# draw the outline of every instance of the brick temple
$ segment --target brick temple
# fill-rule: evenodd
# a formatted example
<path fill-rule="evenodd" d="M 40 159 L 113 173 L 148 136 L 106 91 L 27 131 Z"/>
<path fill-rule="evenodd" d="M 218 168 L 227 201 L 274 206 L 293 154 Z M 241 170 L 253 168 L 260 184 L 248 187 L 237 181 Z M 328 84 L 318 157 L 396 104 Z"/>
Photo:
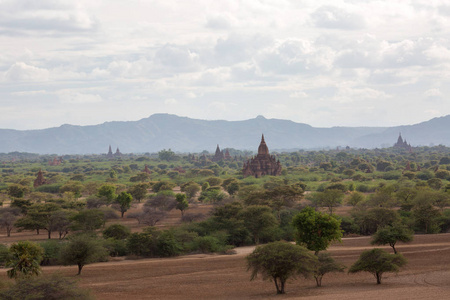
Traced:
<path fill-rule="evenodd" d="M 279 161 L 274 156 L 269 154 L 269 150 L 266 144 L 264 139 L 264 135 L 262 135 L 261 142 L 258 148 L 258 154 L 254 157 L 247 161 L 244 165 L 242 170 L 244 177 L 251 176 L 258 178 L 262 176 L 267 175 L 277 176 L 281 175 L 281 171 L 282 167 Z"/>

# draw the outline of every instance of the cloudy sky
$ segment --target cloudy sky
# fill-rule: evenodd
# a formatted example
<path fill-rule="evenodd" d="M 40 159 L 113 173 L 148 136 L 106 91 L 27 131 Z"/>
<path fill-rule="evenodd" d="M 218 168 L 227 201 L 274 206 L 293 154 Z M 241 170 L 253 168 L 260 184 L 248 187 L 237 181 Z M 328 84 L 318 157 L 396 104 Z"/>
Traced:
<path fill-rule="evenodd" d="M 155 113 L 168 113 L 203 119 L 245 120 L 262 114 L 267 118 L 287 119 L 320 127 L 343 126 L 388 126 L 417 123 L 436 117 L 450 114 L 450 26 L 450 5 L 448 1 L 401 1 L 239 0 L 226 1 L 122 0 L 0 0 L 0 128 L 27 129 L 55 127 L 64 124 L 85 125 L 98 124 L 108 121 L 132 121 L 147 117 Z"/>

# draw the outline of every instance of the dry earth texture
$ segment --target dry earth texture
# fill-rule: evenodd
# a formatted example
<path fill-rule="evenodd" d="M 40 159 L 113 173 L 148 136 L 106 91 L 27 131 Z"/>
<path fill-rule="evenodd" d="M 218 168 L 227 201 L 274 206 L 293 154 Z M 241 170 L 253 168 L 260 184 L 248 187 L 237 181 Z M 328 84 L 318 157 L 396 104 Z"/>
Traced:
<path fill-rule="evenodd" d="M 317 289 L 313 278 L 308 279 L 300 278 L 288 281 L 285 295 L 276 295 L 274 283 L 260 279 L 249 282 L 250 275 L 247 271 L 245 257 L 253 251 L 254 247 L 235 248 L 235 255 L 209 255 L 201 254 L 162 259 L 114 260 L 109 262 L 85 265 L 81 276 L 76 276 L 77 266 L 64 266 L 43 267 L 43 273 L 59 273 L 66 276 L 78 279 L 81 286 L 91 290 L 96 299 L 263 299 L 370 299 L 450 299 L 450 234 L 437 234 L 435 235 L 416 235 L 413 242 L 409 244 L 399 244 L 397 248 L 408 260 L 408 264 L 397 274 L 388 273 L 384 275 L 382 285 L 377 285 L 374 277 L 368 273 L 349 274 L 345 273 L 326 274 L 321 287 Z M 343 238 L 342 243 L 336 243 L 328 249 L 334 258 L 348 267 L 357 260 L 362 251 L 373 248 L 370 244 L 370 237 Z M 14 232 L 8 239 L 2 231 L 0 235 L 0 242 L 9 244 L 18 240 L 44 240 L 47 234 L 39 234 L 28 232 Z M 180 222 L 180 211 L 172 211 L 169 216 L 159 227 L 170 227 Z M 124 218 L 107 223 L 121 223 L 132 228 L 132 231 L 141 231 L 143 226 L 138 225 L 136 220 Z M 190 208 L 191 212 L 207 214 L 211 210 L 211 205 L 195 205 Z M 6 280 L 6 269 L 0 269 L 0 280 Z M 339 213 L 344 215 L 347 208 L 341 207 Z M 391 252 L 391 247 L 381 247 Z M 58 238 L 54 233 L 53 238 Z"/>
<path fill-rule="evenodd" d="M 397 274 L 385 274 L 382 285 L 376 285 L 374 277 L 368 273 L 350 274 L 343 273 L 325 275 L 322 288 L 316 288 L 314 279 L 300 279 L 288 281 L 285 295 L 276 296 L 273 283 L 259 279 L 249 282 L 249 274 L 246 270 L 245 256 L 252 251 L 253 247 L 236 248 L 236 255 L 194 255 L 162 259 L 123 260 L 87 265 L 79 277 L 80 285 L 90 289 L 97 299 L 281 299 L 289 298 L 322 299 L 450 299 L 450 234 L 438 234 L 436 235 L 416 235 L 413 243 L 399 245 L 398 249 L 408 260 L 408 265 Z M 362 251 L 371 248 L 368 237 L 342 239 L 342 243 L 331 246 L 329 251 L 336 260 L 348 266 L 355 262 Z M 76 278 L 76 266 L 66 267 L 43 267 L 44 274 L 57 272 L 65 276 Z M 6 281 L 6 270 L 2 269 L 0 276 Z"/>

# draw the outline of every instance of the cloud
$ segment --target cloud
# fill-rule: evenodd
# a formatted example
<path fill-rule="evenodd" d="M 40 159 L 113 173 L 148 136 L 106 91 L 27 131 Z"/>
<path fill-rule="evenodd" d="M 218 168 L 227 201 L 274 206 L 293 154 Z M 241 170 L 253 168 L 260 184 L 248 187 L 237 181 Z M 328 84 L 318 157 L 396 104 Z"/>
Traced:
<path fill-rule="evenodd" d="M 172 98 L 164 100 L 164 103 L 167 105 L 171 105 L 171 106 L 179 104 L 177 103 L 179 102 L 175 99 Z"/>
<path fill-rule="evenodd" d="M 350 12 L 338 7 L 334 6 L 322 6 L 315 11 L 311 16 L 316 26 L 319 27 L 333 29 L 340 29 L 353 30 L 365 28 L 366 24 L 364 17 L 356 13 Z"/>
<path fill-rule="evenodd" d="M 63 32 L 86 31 L 96 30 L 98 26 L 98 21 L 87 13 L 81 5 L 77 5 L 73 2 L 52 0 L 40 0 L 40 1 L 26 0 L 16 1 L 10 0 L 0 2 L 0 28 L 7 29 L 16 32 L 25 31 L 29 32 L 38 31 Z"/>
<path fill-rule="evenodd" d="M 33 66 L 27 64 L 23 62 L 17 62 L 10 67 L 5 74 L 5 78 L 9 81 L 37 82 L 47 81 L 49 77 L 49 71 L 46 69 Z"/>
<path fill-rule="evenodd" d="M 63 92 L 58 95 L 62 103 L 71 104 L 83 104 L 96 103 L 103 102 L 103 100 L 101 96 L 97 94 L 89 94 L 73 92 Z"/>
<path fill-rule="evenodd" d="M 174 70 L 181 71 L 192 71 L 198 68 L 198 53 L 191 49 L 178 45 L 166 44 L 156 52 L 155 57 L 155 61 L 160 64 L 164 67 Z"/>

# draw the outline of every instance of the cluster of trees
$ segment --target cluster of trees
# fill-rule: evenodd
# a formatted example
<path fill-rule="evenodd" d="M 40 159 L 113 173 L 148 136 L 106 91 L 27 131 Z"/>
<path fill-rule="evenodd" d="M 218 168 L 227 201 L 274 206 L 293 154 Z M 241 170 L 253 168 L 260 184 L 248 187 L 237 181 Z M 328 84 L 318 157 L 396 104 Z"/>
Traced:
<path fill-rule="evenodd" d="M 284 294 L 286 281 L 290 278 L 294 278 L 300 275 L 305 277 L 314 276 L 317 286 L 321 286 L 324 275 L 331 272 L 343 272 L 345 267 L 334 260 L 329 254 L 324 252 L 332 241 L 340 241 L 342 234 L 339 224 L 339 220 L 332 216 L 315 211 L 312 207 L 307 207 L 294 217 L 293 225 L 296 229 L 296 245 L 283 241 L 273 242 L 263 246 L 258 246 L 247 258 L 247 267 L 251 272 L 251 280 L 255 279 L 259 273 L 264 279 L 273 281 L 278 294 Z M 412 233 L 405 230 L 401 227 L 390 227 L 388 228 L 381 228 L 373 238 L 372 244 L 390 244 L 394 250 L 395 254 L 390 254 L 384 250 L 376 248 L 362 252 L 359 259 L 349 268 L 348 273 L 355 273 L 363 271 L 370 272 L 376 278 L 377 284 L 381 284 L 383 274 L 387 272 L 398 272 L 400 268 L 406 264 L 406 259 L 394 249 L 397 241 L 408 242 L 412 240 Z"/>

